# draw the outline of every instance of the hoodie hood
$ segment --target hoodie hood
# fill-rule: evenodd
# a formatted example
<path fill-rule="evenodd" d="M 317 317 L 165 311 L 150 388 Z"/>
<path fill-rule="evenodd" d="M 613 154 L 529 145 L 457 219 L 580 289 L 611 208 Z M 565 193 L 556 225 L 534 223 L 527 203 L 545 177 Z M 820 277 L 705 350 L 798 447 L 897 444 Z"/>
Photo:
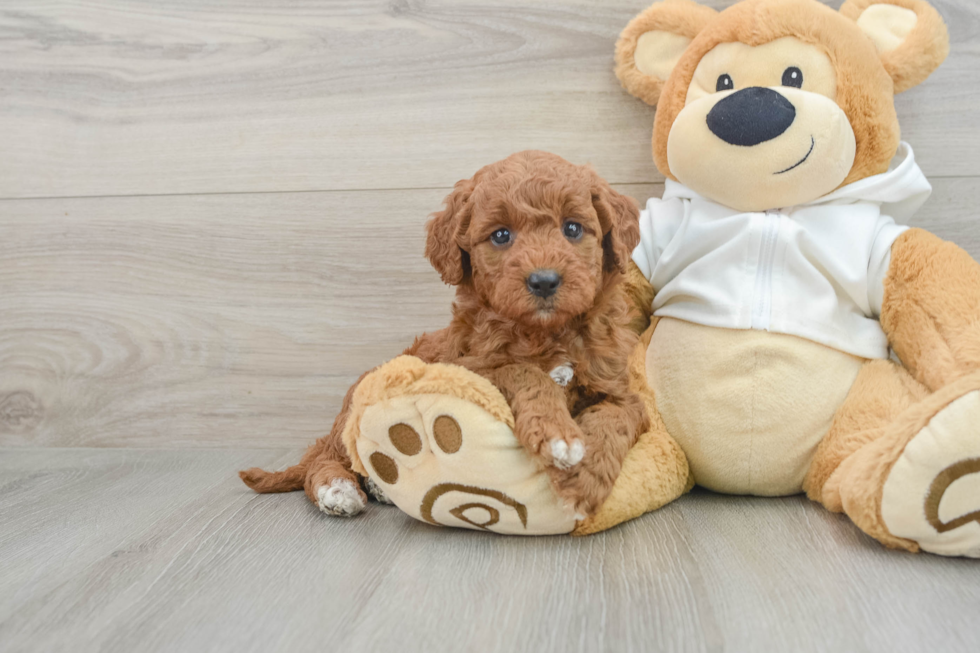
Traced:
<path fill-rule="evenodd" d="M 915 161 L 913 150 L 908 143 L 902 141 L 887 171 L 844 186 L 824 196 L 795 208 L 826 205 L 844 205 L 857 202 L 870 202 L 880 205 L 882 214 L 890 216 L 899 224 L 906 224 L 931 195 L 932 187 Z M 689 200 L 698 199 L 707 200 L 679 182 L 668 179 L 665 183 L 664 200 L 676 198 Z"/>

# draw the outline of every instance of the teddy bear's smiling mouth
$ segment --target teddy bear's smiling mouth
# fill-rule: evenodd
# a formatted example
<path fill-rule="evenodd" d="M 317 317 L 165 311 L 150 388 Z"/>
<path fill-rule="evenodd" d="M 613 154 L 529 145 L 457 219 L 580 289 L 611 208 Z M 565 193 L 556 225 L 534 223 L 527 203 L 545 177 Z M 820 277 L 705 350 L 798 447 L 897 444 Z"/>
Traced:
<path fill-rule="evenodd" d="M 811 145 L 809 150 L 805 156 L 798 162 L 790 167 L 772 174 L 777 175 L 783 174 L 792 170 L 798 167 L 804 163 L 809 157 L 812 153 L 814 149 L 815 145 L 815 139 L 811 134 Z"/>

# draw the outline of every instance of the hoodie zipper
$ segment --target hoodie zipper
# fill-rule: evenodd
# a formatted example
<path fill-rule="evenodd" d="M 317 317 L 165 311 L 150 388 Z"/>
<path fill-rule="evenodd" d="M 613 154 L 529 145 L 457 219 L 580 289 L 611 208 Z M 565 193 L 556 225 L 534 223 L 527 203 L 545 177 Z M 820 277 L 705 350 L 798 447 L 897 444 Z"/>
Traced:
<path fill-rule="evenodd" d="M 770 325 L 772 301 L 772 283 L 773 267 L 779 224 L 779 212 L 775 210 L 766 210 L 765 215 L 765 223 L 761 240 L 755 287 L 755 299 L 753 303 L 752 324 L 752 329 L 768 330 Z"/>

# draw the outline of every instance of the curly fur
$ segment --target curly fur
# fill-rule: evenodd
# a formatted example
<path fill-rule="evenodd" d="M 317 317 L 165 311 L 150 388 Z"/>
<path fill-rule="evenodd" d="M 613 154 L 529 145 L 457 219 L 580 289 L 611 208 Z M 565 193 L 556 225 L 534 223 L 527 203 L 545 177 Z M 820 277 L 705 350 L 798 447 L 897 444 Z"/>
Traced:
<path fill-rule="evenodd" d="M 460 181 L 427 226 L 426 256 L 445 282 L 457 287 L 451 323 L 447 328 L 420 336 L 405 352 L 428 363 L 456 363 L 486 377 L 501 391 L 514 414 L 514 433 L 530 453 L 545 463 L 558 494 L 579 513 L 592 515 L 610 492 L 628 451 L 649 422 L 641 399 L 628 388 L 627 364 L 638 337 L 627 327 L 630 317 L 623 282 L 633 249 L 639 241 L 638 208 L 633 200 L 617 193 L 588 166 L 576 166 L 553 154 L 526 150 L 483 168 L 471 179 Z M 349 391 L 331 432 L 309 448 L 298 466 L 273 474 L 254 469 L 241 473 L 242 479 L 257 492 L 305 490 L 315 503 L 318 488 L 339 478 L 358 480 L 342 440 L 355 386 Z M 563 471 L 553 464 L 550 443 L 558 439 L 570 443 L 577 439 L 585 443 L 586 455 L 581 463 Z M 546 268 L 560 272 L 563 282 L 554 296 L 542 300 L 527 291 L 527 277 L 533 271 Z M 547 372 L 564 363 L 573 366 L 575 376 L 566 389 L 556 385 Z M 584 233 L 579 241 L 568 240 L 561 230 L 566 219 L 581 223 Z M 511 230 L 514 242 L 502 248 L 491 243 L 488 236 L 502 227 Z"/>

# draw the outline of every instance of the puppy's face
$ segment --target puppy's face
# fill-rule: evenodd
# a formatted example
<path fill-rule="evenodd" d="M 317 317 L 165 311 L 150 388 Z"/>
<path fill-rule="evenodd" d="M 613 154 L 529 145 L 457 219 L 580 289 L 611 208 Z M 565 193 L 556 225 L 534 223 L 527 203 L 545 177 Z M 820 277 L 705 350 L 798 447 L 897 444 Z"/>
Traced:
<path fill-rule="evenodd" d="M 558 156 L 542 152 L 525 151 L 481 169 L 473 178 L 459 182 L 446 200 L 446 207 L 429 221 L 426 254 L 445 282 L 477 295 L 493 312 L 521 324 L 552 329 L 589 310 L 597 301 L 607 283 L 626 270 L 632 251 L 639 239 L 638 211 L 634 201 L 613 191 L 591 168 L 573 165 Z"/>
<path fill-rule="evenodd" d="M 472 218 L 466 237 L 470 259 L 473 286 L 478 295 L 496 312 L 510 319 L 524 323 L 556 326 L 588 310 L 594 303 L 602 284 L 603 272 L 602 228 L 591 201 L 590 188 L 561 181 L 514 177 L 497 184 L 482 184 L 475 192 Z"/>

